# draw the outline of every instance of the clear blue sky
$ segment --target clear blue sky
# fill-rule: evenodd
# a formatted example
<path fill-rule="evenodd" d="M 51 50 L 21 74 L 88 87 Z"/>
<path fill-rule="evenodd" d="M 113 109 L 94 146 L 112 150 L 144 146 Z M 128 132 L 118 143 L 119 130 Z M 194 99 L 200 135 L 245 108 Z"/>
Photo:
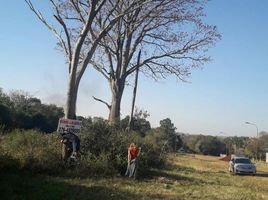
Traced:
<path fill-rule="evenodd" d="M 212 0 L 206 6 L 206 21 L 217 26 L 219 31 L 222 35 L 222 40 L 208 52 L 212 56 L 213 61 L 203 66 L 202 70 L 194 70 L 190 79 L 190 83 L 182 83 L 171 77 L 158 83 L 141 76 L 138 88 L 137 106 L 148 111 L 151 115 L 149 120 L 153 126 L 158 126 L 160 120 L 169 117 L 173 122 L 179 132 L 198 134 L 252 136 L 256 135 L 256 127 L 243 123 L 247 121 L 256 123 L 260 131 L 268 131 L 268 0 Z M 55 38 L 35 17 L 23 1 L 10 0 L 2 2 L 0 9 L 0 42 L 0 86 L 7 92 L 13 89 L 21 89 L 40 98 L 44 103 L 54 103 L 64 106 L 67 80 L 67 69 L 62 54 L 55 49 Z M 77 106 L 78 114 L 85 116 L 102 116 L 106 118 L 109 114 L 107 109 L 103 104 L 92 101 L 92 95 L 110 101 L 110 96 L 107 83 L 96 73 L 92 69 L 88 69 L 82 80 Z M 123 98 L 122 111 L 123 118 L 130 110 L 131 88 L 128 88 Z M 46 1 L 37 1 L 39 7 L 46 10 Z"/>

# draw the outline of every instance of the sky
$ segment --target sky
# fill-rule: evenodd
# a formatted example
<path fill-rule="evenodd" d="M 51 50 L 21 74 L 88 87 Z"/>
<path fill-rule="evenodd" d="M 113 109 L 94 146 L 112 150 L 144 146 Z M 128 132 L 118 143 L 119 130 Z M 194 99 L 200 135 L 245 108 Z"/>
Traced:
<path fill-rule="evenodd" d="M 268 131 L 268 11 L 268 1 L 264 0 L 211 0 L 205 7 L 206 16 L 204 20 L 208 23 L 216 25 L 222 36 L 221 40 L 213 47 L 208 52 L 212 59 L 211 63 L 206 63 L 202 68 L 193 70 L 192 74 L 187 83 L 180 82 L 173 77 L 157 82 L 140 75 L 137 94 L 136 107 L 148 111 L 150 115 L 148 119 L 153 127 L 159 126 L 159 121 L 169 117 L 179 132 L 194 134 L 199 134 L 221 136 L 244 136 L 255 137 L 257 132 L 255 125 L 245 124 L 246 120 L 256 125 L 259 131 Z M 12 90 L 23 90 L 41 99 L 43 103 L 52 103 L 63 107 L 66 99 L 67 77 L 67 69 L 63 54 L 56 49 L 54 35 L 42 25 L 29 9 L 23 0 L 9 0 L 1 3 L 0 12 L 0 87 L 7 93 Z M 107 82 L 97 73 L 89 67 L 82 79 L 79 91 L 77 106 L 77 114 L 84 116 L 97 116 L 108 117 L 108 110 L 104 104 L 94 101 L 92 95 L 110 102 L 111 97 Z M 130 113 L 132 88 L 128 86 L 124 94 L 121 107 L 122 118 Z M 46 5 L 48 1 L 38 1 L 37 7 L 49 14 L 49 9 Z"/>

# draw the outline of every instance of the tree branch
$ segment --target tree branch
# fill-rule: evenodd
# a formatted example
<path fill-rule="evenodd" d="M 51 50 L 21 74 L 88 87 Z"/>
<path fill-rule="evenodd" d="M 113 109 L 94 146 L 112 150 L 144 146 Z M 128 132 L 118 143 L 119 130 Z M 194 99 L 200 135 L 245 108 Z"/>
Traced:
<path fill-rule="evenodd" d="M 109 77 L 110 73 L 108 73 L 106 69 L 103 67 L 102 67 L 98 64 L 93 61 L 90 61 L 90 65 L 91 63 L 93 67 L 103 75 L 105 79 L 109 80 Z"/>
<path fill-rule="evenodd" d="M 72 57 L 72 53 L 71 44 L 70 37 L 67 27 L 65 23 L 60 15 L 60 13 L 54 1 L 55 0 L 50 0 L 50 1 L 53 5 L 55 10 L 56 10 L 57 15 L 54 15 L 54 16 L 56 19 L 62 26 L 64 30 L 67 41 L 68 49 L 69 54 L 68 52 L 69 63 L 71 63 Z"/>
<path fill-rule="evenodd" d="M 78 5 L 79 1 L 74 2 L 76 1 L 73 0 L 70 0 L 70 1 L 74 8 L 77 12 L 80 18 L 78 19 L 85 24 L 86 22 L 84 18 L 81 13 L 81 11 Z M 83 10 L 84 12 L 86 11 L 84 10 Z"/>
<path fill-rule="evenodd" d="M 59 41 L 65 53 L 66 57 L 70 56 L 69 55 L 67 47 L 65 42 L 61 36 L 53 26 L 49 24 L 43 16 L 41 12 L 36 9 L 35 8 L 32 3 L 31 0 L 25 0 L 25 1 L 29 7 L 31 11 L 35 12 L 34 13 L 38 18 L 49 30 L 53 32 L 56 37 Z"/>
<path fill-rule="evenodd" d="M 94 100 L 98 101 L 105 104 L 108 108 L 110 110 L 111 109 L 111 105 L 104 101 L 100 99 L 93 96 L 92 96 Z"/>

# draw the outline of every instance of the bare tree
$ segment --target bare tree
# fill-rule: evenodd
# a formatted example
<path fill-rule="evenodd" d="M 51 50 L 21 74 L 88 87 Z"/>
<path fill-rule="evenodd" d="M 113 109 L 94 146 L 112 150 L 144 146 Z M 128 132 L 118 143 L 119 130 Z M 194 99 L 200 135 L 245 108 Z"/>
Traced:
<path fill-rule="evenodd" d="M 118 11 L 118 7 L 120 0 L 49 0 L 50 3 L 53 9 L 53 15 L 57 25 L 52 25 L 52 23 L 44 17 L 44 13 L 40 12 L 33 4 L 31 0 L 25 0 L 29 7 L 43 24 L 51 31 L 54 33 L 58 41 L 57 45 L 64 54 L 68 65 L 68 84 L 67 99 L 65 111 L 65 117 L 72 119 L 76 117 L 76 107 L 77 95 L 80 81 L 92 57 L 98 46 L 101 39 L 104 38 L 120 18 L 129 12 L 137 9 L 142 4 L 142 0 L 133 1 L 128 7 L 126 6 Z M 101 29 L 98 29 L 98 32 L 95 31 L 97 22 L 101 18 Z"/>
<path fill-rule="evenodd" d="M 206 4 L 206 0 L 154 0 L 149 3 L 145 3 L 137 9 L 129 13 L 116 22 L 116 24 L 106 36 L 101 39 L 101 47 L 95 55 L 92 63 L 95 69 L 99 71 L 109 82 L 112 95 L 111 105 L 109 119 L 110 123 L 116 123 L 120 118 L 120 105 L 127 78 L 135 72 L 138 67 L 145 75 L 152 77 L 156 80 L 161 78 L 165 78 L 169 75 L 174 75 L 179 79 L 183 81 L 190 75 L 192 68 L 198 67 L 210 60 L 210 57 L 206 53 L 209 47 L 211 47 L 216 41 L 220 39 L 220 35 L 217 31 L 215 26 L 210 26 L 202 21 L 204 15 L 203 8 Z M 132 4 L 135 0 L 126 0 L 120 2 L 118 6 L 122 9 Z M 96 27 L 95 31 L 103 29 L 102 19 L 100 18 Z M 140 49 L 142 52 L 142 59 L 138 65 L 136 61 Z"/>

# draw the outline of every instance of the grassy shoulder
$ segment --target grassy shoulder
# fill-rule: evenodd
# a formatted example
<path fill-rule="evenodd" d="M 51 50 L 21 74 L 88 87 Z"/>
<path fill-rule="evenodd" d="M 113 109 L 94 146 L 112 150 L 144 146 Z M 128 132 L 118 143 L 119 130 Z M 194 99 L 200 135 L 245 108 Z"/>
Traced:
<path fill-rule="evenodd" d="M 94 177 L 72 178 L 38 175 L 16 169 L 1 169 L 0 189 L 1 199 L 96 199 L 174 199 L 189 200 L 193 199 L 210 200 L 255 200 L 268 199 L 268 166 L 264 163 L 257 163 L 258 174 L 255 176 L 236 176 L 229 173 L 227 168 L 228 163 L 220 160 L 216 157 L 186 154 L 182 155 L 171 154 L 169 157 L 169 166 L 162 170 L 152 170 L 148 178 L 135 181 L 122 177 L 114 177 L 106 178 Z"/>

